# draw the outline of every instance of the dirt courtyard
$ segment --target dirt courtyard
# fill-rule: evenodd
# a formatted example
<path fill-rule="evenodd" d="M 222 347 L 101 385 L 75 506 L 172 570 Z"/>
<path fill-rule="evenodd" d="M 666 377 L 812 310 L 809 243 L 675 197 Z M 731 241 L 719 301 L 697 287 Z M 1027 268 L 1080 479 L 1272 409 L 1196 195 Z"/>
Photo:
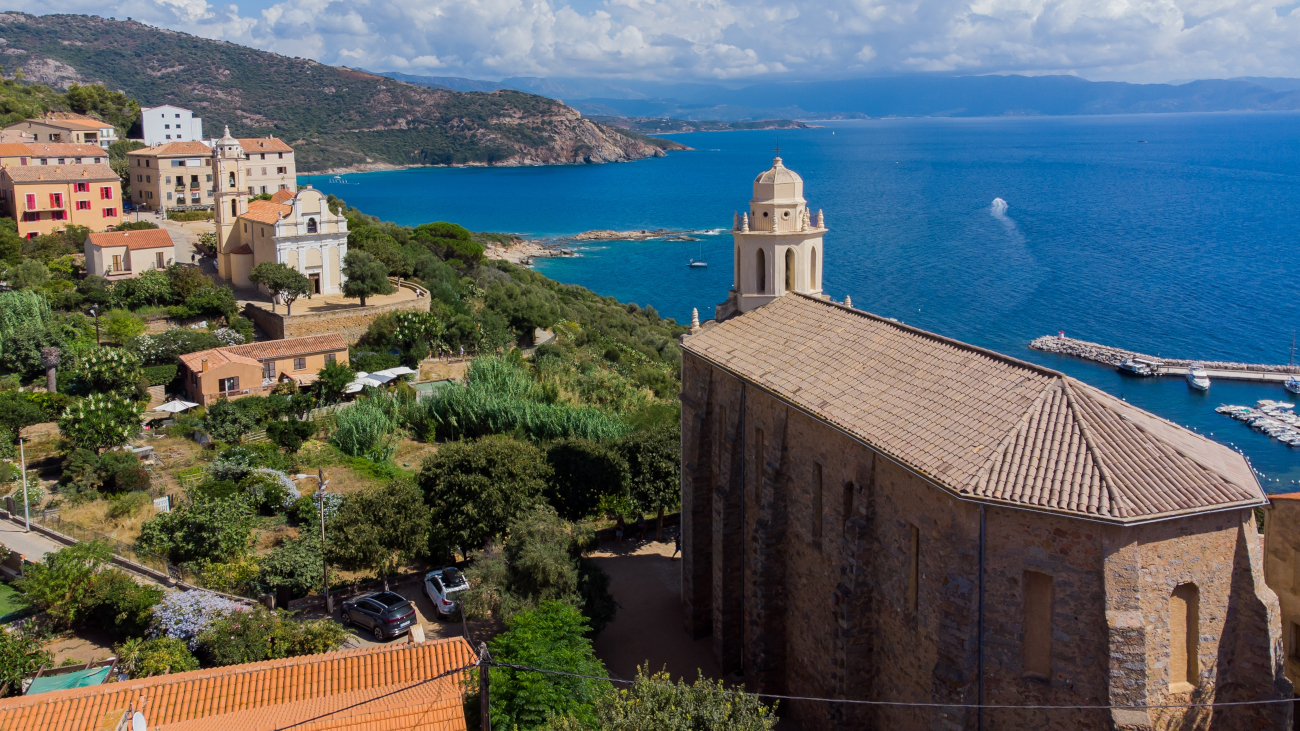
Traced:
<path fill-rule="evenodd" d="M 615 619 L 595 640 L 594 649 L 612 677 L 626 679 L 635 677 L 637 665 L 648 665 L 653 672 L 666 668 L 674 679 L 683 678 L 692 683 L 700 670 L 708 678 L 723 679 L 714 661 L 710 639 L 692 640 L 685 631 L 681 606 L 681 555 L 672 560 L 673 545 L 670 531 L 666 531 L 664 543 L 626 539 L 622 545 L 606 541 L 590 557 L 611 576 L 611 592 L 619 604 Z"/>

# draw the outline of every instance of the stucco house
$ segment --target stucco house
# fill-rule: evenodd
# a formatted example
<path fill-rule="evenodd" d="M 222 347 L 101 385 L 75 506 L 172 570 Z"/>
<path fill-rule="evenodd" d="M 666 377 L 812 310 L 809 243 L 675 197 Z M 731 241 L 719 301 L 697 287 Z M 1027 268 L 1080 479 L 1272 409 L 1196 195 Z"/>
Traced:
<path fill-rule="evenodd" d="M 94 233 L 87 237 L 85 244 L 86 268 L 88 274 L 98 275 L 112 280 L 138 277 L 143 272 L 155 269 L 162 270 L 174 262 L 175 244 L 166 229 L 148 229 L 131 231 Z"/>
<path fill-rule="evenodd" d="M 316 380 L 319 370 L 332 362 L 348 364 L 348 342 L 338 333 L 259 342 L 200 351 L 180 356 L 183 383 L 188 399 L 206 406 L 220 398 L 234 399 L 252 395 L 265 395 L 282 379 L 292 379 L 300 385 L 306 385 Z"/>
<path fill-rule="evenodd" d="M 0 208 L 17 220 L 18 235 L 28 238 L 65 230 L 69 224 L 84 226 L 94 231 L 103 231 L 122 222 L 120 178 L 106 163 L 88 164 L 5 166 L 0 169 Z"/>
<path fill-rule="evenodd" d="M 214 186 L 211 149 L 202 141 L 174 141 L 132 151 L 127 154 L 131 184 L 131 197 L 134 204 L 141 209 L 156 210 L 205 208 L 214 205 Z"/>
<path fill-rule="evenodd" d="M 65 143 L 84 143 L 96 145 L 106 150 L 119 139 L 113 125 L 88 116 L 69 113 L 51 113 L 39 119 L 30 119 L 11 125 L 6 129 L 33 134 L 36 142 Z"/>

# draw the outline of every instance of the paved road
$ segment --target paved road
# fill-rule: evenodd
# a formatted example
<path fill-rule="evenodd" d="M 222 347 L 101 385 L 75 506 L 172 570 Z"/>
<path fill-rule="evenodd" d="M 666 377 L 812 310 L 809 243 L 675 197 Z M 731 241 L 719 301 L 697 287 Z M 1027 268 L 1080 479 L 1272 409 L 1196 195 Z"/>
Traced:
<path fill-rule="evenodd" d="M 22 525 L 6 519 L 0 519 L 0 543 L 11 550 L 21 553 L 30 561 L 38 561 L 47 554 L 61 549 L 64 545 L 34 531 L 30 533 L 24 533 Z"/>

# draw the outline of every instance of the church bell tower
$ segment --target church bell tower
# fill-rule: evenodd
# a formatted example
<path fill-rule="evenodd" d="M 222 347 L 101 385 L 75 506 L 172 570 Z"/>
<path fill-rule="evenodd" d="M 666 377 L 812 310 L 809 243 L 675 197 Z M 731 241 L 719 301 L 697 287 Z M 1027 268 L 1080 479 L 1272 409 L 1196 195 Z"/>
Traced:
<path fill-rule="evenodd" d="M 822 297 L 822 238 L 827 229 L 820 209 L 814 217 L 803 196 L 803 180 L 797 173 L 785 167 L 780 157 L 775 157 L 771 168 L 759 174 L 753 182 L 753 195 L 746 211 L 734 214 L 732 231 L 734 240 L 733 286 L 726 302 L 718 306 L 715 318 L 720 321 L 763 305 L 790 292 Z"/>
<path fill-rule="evenodd" d="M 247 212 L 249 196 L 245 178 L 246 171 L 245 152 L 238 140 L 231 136 L 228 126 L 225 126 L 223 137 L 213 145 L 213 168 L 216 191 L 214 203 L 214 215 L 217 237 L 217 262 L 219 275 L 228 282 L 233 280 L 230 252 L 241 245 L 238 216 Z"/>

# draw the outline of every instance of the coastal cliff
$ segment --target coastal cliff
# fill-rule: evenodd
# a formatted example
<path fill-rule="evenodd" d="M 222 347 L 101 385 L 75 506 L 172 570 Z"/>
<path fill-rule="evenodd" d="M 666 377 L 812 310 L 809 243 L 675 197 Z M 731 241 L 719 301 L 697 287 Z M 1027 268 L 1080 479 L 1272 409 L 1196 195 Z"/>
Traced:
<path fill-rule="evenodd" d="M 277 136 L 295 147 L 297 170 L 302 173 L 393 168 L 430 165 L 527 165 L 616 162 L 663 155 L 665 149 L 687 149 L 680 145 L 594 122 L 559 101 L 517 91 L 467 92 L 425 88 L 358 70 L 332 66 L 153 27 L 137 22 L 76 15 L 39 16 L 0 12 L 0 43 L 4 48 L 6 67 L 22 69 L 27 81 L 66 90 L 70 85 L 99 83 L 127 94 L 144 106 L 172 104 L 194 110 L 203 120 L 209 138 L 228 125 L 236 137 Z"/>

